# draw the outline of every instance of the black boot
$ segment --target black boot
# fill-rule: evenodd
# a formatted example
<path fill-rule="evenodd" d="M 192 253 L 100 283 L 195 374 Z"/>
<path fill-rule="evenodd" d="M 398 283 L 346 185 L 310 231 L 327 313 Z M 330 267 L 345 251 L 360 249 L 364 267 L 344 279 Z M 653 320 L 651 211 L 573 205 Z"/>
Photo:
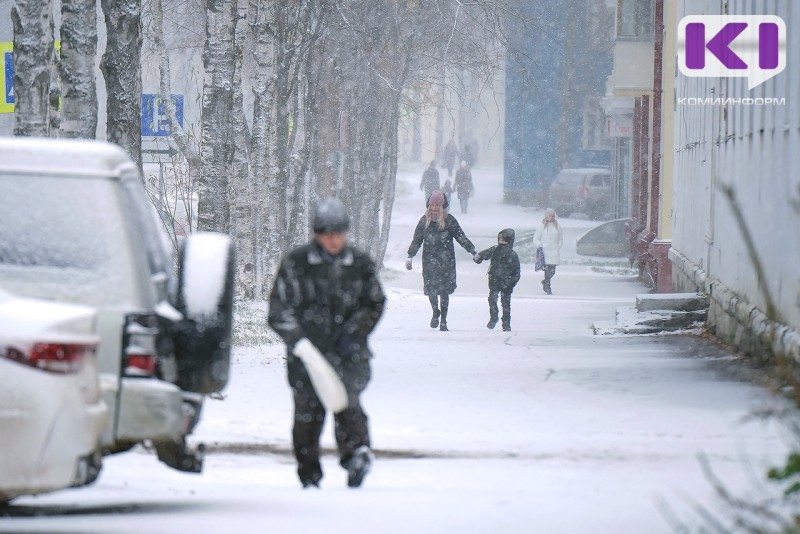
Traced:
<path fill-rule="evenodd" d="M 498 321 L 498 319 L 496 316 L 492 316 L 487 324 L 487 328 L 490 329 L 494 329 Z"/>
<path fill-rule="evenodd" d="M 440 331 L 448 331 L 446 319 L 449 305 L 449 295 L 440 295 L 440 301 L 441 315 L 439 327 Z"/>
<path fill-rule="evenodd" d="M 440 311 L 438 308 L 434 308 L 432 317 L 430 321 L 430 326 L 431 328 L 435 328 L 440 325 L 439 324 Z"/>
<path fill-rule="evenodd" d="M 432 317 L 430 321 L 430 328 L 436 328 L 439 324 L 439 318 L 441 314 L 439 307 L 439 297 L 436 295 L 428 295 L 429 300 L 432 310 Z"/>

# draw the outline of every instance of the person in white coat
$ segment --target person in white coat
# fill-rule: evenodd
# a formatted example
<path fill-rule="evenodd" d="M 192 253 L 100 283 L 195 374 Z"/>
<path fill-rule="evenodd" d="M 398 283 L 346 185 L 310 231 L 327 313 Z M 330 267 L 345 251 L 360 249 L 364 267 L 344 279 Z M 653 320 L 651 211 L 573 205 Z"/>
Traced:
<path fill-rule="evenodd" d="M 549 295 L 552 295 L 551 281 L 556 271 L 556 266 L 561 263 L 560 252 L 563 242 L 563 235 L 562 230 L 556 218 L 555 210 L 547 208 L 542 222 L 542 226 L 537 229 L 534 236 L 534 247 L 542 247 L 545 261 L 544 278 L 542 282 L 544 292 Z"/>

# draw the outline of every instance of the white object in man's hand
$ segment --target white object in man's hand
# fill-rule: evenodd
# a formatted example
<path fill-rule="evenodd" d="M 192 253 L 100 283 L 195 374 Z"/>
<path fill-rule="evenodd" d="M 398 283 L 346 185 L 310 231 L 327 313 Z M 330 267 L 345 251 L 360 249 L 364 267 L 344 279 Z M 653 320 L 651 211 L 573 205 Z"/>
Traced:
<path fill-rule="evenodd" d="M 334 413 L 342 412 L 348 405 L 348 399 L 345 387 L 333 368 L 317 348 L 306 338 L 302 338 L 294 344 L 292 352 L 303 362 L 313 386 L 324 407 Z"/>

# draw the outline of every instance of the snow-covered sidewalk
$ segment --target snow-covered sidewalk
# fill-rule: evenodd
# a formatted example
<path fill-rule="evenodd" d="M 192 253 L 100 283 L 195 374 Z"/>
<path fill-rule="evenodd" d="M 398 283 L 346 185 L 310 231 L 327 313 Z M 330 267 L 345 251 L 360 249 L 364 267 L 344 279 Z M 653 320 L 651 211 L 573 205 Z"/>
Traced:
<path fill-rule="evenodd" d="M 292 405 L 284 369 L 282 344 L 235 347 L 231 381 L 222 400 L 208 400 L 194 439 L 210 446 L 205 472 L 198 477 L 168 470 L 142 450 L 109 458 L 99 481 L 94 486 L 14 502 L 47 511 L 45 519 L 0 518 L 0 531 L 119 532 L 211 532 L 446 533 L 520 532 L 571 533 L 672 532 L 666 509 L 693 525 L 699 518 L 690 508 L 697 503 L 719 510 L 697 456 L 705 455 L 718 476 L 733 492 L 750 492 L 763 480 L 767 467 L 783 461 L 786 448 L 775 425 L 742 421 L 753 409 L 774 402 L 766 390 L 738 379 L 727 370 L 736 364 L 733 357 L 700 338 L 684 336 L 593 336 L 591 323 L 612 317 L 617 306 L 630 306 L 643 287 L 633 276 L 598 272 L 574 254 L 574 239 L 595 222 L 563 219 L 569 237 L 564 256 L 576 261 L 559 268 L 553 283 L 554 296 L 545 296 L 531 264 L 523 264 L 523 277 L 512 298 L 512 332 L 487 331 L 486 265 L 475 265 L 464 250 L 458 252 L 458 289 L 451 299 L 448 333 L 429 329 L 430 307 L 423 293 L 419 261 L 409 273 L 402 266 L 413 229 L 425 206 L 418 188 L 420 173 L 401 173 L 383 281 L 389 299 L 386 312 L 373 337 L 373 379 L 362 400 L 369 416 L 377 463 L 359 491 L 346 489 L 346 474 L 336 463 L 330 419 L 323 433 L 325 477 L 320 491 L 301 491 L 289 451 Z M 467 215 L 454 214 L 479 250 L 492 245 L 503 227 L 529 232 L 541 221 L 541 210 L 503 205 L 500 172 L 476 170 L 476 192 Z M 145 513 L 125 513 L 125 503 L 132 503 Z"/>

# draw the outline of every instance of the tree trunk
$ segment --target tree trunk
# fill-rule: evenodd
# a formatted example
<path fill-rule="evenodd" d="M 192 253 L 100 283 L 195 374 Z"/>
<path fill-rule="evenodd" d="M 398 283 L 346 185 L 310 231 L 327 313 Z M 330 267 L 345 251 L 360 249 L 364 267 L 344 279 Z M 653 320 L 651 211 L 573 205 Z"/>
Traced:
<path fill-rule="evenodd" d="M 274 17 L 270 0 L 251 0 L 248 12 L 248 21 L 250 25 L 250 56 L 253 61 L 252 73 L 254 102 L 253 107 L 253 121 L 250 150 L 253 181 L 253 196 L 251 200 L 251 212 L 253 216 L 254 244 L 257 252 L 256 257 L 253 291 L 255 298 L 266 299 L 270 284 L 271 271 L 269 234 L 270 222 L 267 216 L 277 208 L 283 210 L 279 202 L 270 200 L 267 190 L 267 184 L 270 175 L 268 158 L 271 135 L 270 125 L 272 114 L 274 79 L 273 41 L 269 28 Z"/>
<path fill-rule="evenodd" d="M 61 0 L 61 39 L 60 72 L 63 93 L 62 106 L 61 131 L 63 137 L 93 139 L 96 135 L 98 108 L 95 73 L 95 59 L 97 47 L 96 0 Z"/>
<path fill-rule="evenodd" d="M 235 32 L 235 65 L 233 85 L 233 111 L 232 118 L 235 146 L 229 192 L 231 201 L 231 235 L 235 246 L 237 266 L 236 277 L 236 299 L 254 300 L 255 258 L 256 244 L 254 240 L 255 235 L 252 217 L 252 198 L 254 191 L 250 169 L 250 136 L 244 113 L 244 100 L 242 90 L 242 69 L 247 31 L 246 17 L 242 17 L 237 20 Z"/>
<path fill-rule="evenodd" d="M 142 165 L 141 150 L 141 97 L 142 93 L 141 70 L 141 0 L 100 0 L 107 31 L 107 42 L 100 66 L 105 79 L 107 95 L 107 140 L 121 146 L 141 169 Z"/>
<path fill-rule="evenodd" d="M 37 136 L 46 137 L 50 135 L 51 114 L 57 113 L 58 98 L 55 107 L 51 107 L 51 77 L 55 60 L 52 9 L 49 0 L 17 0 L 11 11 L 11 15 L 14 34 L 13 38 L 15 118 L 14 136 Z"/>
<path fill-rule="evenodd" d="M 228 177 L 232 173 L 233 143 L 231 115 L 233 111 L 233 81 L 235 65 L 235 29 L 237 16 L 235 0 L 207 0 L 206 7 L 207 19 L 205 48 L 203 54 L 205 73 L 202 103 L 201 152 L 202 171 L 198 184 L 198 230 L 216 231 L 228 233 L 230 229 L 230 208 L 228 192 Z"/>
<path fill-rule="evenodd" d="M 306 183 L 309 165 L 310 147 L 307 127 L 310 112 L 306 100 L 309 83 L 307 76 L 313 51 L 317 47 L 324 22 L 331 8 L 323 2 L 315 1 L 273 4 L 268 27 L 273 39 L 270 54 L 272 78 L 262 86 L 269 87 L 270 101 L 262 104 L 270 119 L 265 126 L 266 152 L 265 201 L 262 205 L 261 225 L 266 247 L 263 261 L 266 283 L 270 285 L 272 277 L 282 256 L 287 250 L 307 241 L 308 237 L 307 211 L 308 203 Z"/>
<path fill-rule="evenodd" d="M 387 194 L 387 187 L 396 180 L 397 136 L 400 98 L 408 76 L 416 6 L 359 1 L 348 3 L 343 31 L 336 25 L 329 26 L 317 86 L 315 156 L 316 191 L 320 196 L 339 195 L 350 209 L 352 218 L 350 240 L 355 246 L 368 253 L 380 264 L 387 245 L 380 240 L 388 237 L 388 221 L 382 224 L 381 207 L 384 220 L 391 211 L 392 194 Z M 344 163 L 340 172 L 336 164 L 338 151 Z M 369 28 L 369 31 L 353 31 L 358 28 Z"/>
<path fill-rule="evenodd" d="M 373 247 L 373 256 L 374 260 L 378 266 L 382 266 L 385 256 L 388 243 L 393 207 L 395 196 L 397 168 L 397 157 L 390 158 L 387 179 L 385 180 L 382 198 L 382 205 L 380 233 L 377 243 Z M 393 134 L 389 132 L 391 136 L 389 146 L 389 154 L 397 154 L 398 150 L 397 125 L 399 122 L 399 113 L 395 118 L 396 125 L 393 129 Z"/>

